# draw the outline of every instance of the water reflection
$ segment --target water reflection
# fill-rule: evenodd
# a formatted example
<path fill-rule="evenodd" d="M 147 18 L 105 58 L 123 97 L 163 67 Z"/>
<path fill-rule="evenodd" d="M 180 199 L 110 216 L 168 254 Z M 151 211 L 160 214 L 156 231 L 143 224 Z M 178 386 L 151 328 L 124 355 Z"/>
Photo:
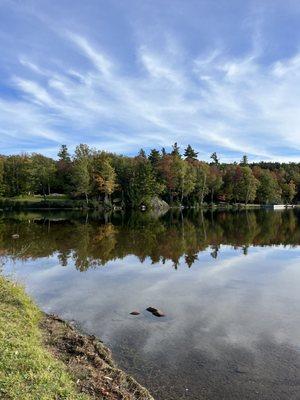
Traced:
<path fill-rule="evenodd" d="M 300 267 L 300 232 L 299 215 L 296 211 L 270 212 L 264 210 L 238 213 L 171 213 L 159 218 L 143 214 L 104 216 L 81 216 L 21 214 L 1 219 L 1 251 L 8 259 L 6 271 L 13 271 L 44 310 L 57 313 L 68 319 L 78 320 L 84 329 L 101 337 L 112 349 L 120 365 L 133 374 L 153 392 L 155 399 L 278 399 L 283 400 L 298 399 L 300 391 Z M 155 305 L 167 312 L 166 318 L 158 319 L 143 310 L 150 305 Z M 128 314 L 134 309 L 142 310 L 142 314 L 135 318 Z M 20 233 L 20 239 L 14 240 L 10 237 L 14 233 Z"/>
<path fill-rule="evenodd" d="M 261 211 L 191 213 L 184 215 L 180 213 L 169 213 L 163 218 L 155 218 L 151 215 L 143 214 L 121 215 L 77 215 L 77 219 L 72 219 L 72 215 L 61 213 L 54 216 L 47 214 L 25 213 L 2 218 L 0 222 L 0 244 L 2 253 L 13 254 L 23 259 L 50 256 L 57 253 L 61 266 L 67 266 L 69 261 L 74 262 L 78 270 L 83 271 L 89 268 L 103 266 L 110 260 L 121 259 L 130 254 L 137 256 L 142 263 L 148 256 L 152 263 L 164 263 L 170 259 L 175 269 L 181 264 L 191 267 L 198 259 L 199 252 L 210 248 L 212 257 L 216 259 L 220 249 L 220 245 L 230 245 L 247 255 L 249 246 L 289 245 L 294 246 L 300 244 L 300 227 L 299 220 L 300 214 L 292 210 L 280 212 Z M 11 236 L 16 233 L 21 237 L 17 240 L 12 240 Z"/>

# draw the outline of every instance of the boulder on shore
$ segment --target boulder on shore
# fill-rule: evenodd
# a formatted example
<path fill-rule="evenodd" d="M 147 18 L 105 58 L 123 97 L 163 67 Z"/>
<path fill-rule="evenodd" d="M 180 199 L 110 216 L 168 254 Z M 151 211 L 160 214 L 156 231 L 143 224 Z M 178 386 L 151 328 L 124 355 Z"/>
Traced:
<path fill-rule="evenodd" d="M 170 208 L 168 204 L 163 200 L 157 196 L 153 196 L 155 197 L 152 197 L 149 203 L 149 208 L 152 210 L 162 211 L 166 211 Z"/>

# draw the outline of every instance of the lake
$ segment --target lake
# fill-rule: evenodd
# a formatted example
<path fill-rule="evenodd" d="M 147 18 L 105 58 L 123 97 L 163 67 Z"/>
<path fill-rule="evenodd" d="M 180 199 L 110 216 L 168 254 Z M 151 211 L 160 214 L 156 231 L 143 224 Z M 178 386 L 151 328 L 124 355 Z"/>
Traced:
<path fill-rule="evenodd" d="M 28 212 L 0 215 L 0 254 L 4 272 L 25 284 L 26 290 L 44 311 L 57 314 L 66 320 L 74 320 L 86 332 L 98 336 L 110 347 L 120 367 L 130 373 L 158 399 L 239 399 L 300 399 L 300 212 L 295 210 L 271 211 L 265 210 L 234 212 L 170 212 L 162 216 L 141 213 L 105 215 L 70 212 Z M 145 310 L 150 305 L 164 310 L 166 317 L 158 318 Z M 134 309 L 142 313 L 137 316 L 129 315 Z M 19 239 L 13 239 L 12 234 L 20 234 Z"/>

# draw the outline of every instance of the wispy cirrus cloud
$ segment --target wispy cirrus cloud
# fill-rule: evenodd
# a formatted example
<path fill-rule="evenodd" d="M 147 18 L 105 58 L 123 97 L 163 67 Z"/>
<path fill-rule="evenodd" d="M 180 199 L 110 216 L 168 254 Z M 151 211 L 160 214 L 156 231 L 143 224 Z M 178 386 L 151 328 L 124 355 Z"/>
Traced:
<path fill-rule="evenodd" d="M 8 88 L 14 92 L 14 96 L 2 96 L 0 104 L 0 126 L 6 141 L 11 143 L 7 151 L 11 151 L 16 135 L 22 136 L 23 142 L 15 149 L 20 150 L 28 137 L 28 145 L 23 148 L 35 150 L 30 138 L 35 137 L 39 148 L 38 137 L 47 142 L 47 147 L 51 148 L 63 142 L 72 147 L 81 141 L 110 151 L 132 153 L 142 146 L 146 148 L 169 146 L 176 140 L 183 145 L 190 143 L 199 151 L 200 157 L 207 159 L 211 151 L 216 150 L 223 154 L 223 159 L 234 159 L 246 153 L 253 159 L 287 159 L 300 160 L 300 116 L 297 110 L 300 103 L 300 53 L 296 51 L 288 57 L 278 57 L 271 61 L 262 60 L 263 42 L 257 32 L 252 34 L 256 41 L 261 41 L 240 54 L 232 54 L 222 45 L 216 45 L 209 50 L 190 53 L 180 43 L 180 33 L 169 33 L 158 47 L 137 33 L 130 61 L 111 53 L 107 47 L 107 39 L 80 33 L 77 31 L 58 27 L 54 34 L 65 50 L 59 59 L 52 57 L 43 59 L 19 52 L 17 65 L 9 71 Z"/>

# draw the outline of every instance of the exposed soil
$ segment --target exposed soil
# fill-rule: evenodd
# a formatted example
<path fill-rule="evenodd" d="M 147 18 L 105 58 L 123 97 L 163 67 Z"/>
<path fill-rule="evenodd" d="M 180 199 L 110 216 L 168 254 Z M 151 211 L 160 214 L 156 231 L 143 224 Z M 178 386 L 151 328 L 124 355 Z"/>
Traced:
<path fill-rule="evenodd" d="M 110 350 L 99 340 L 95 336 L 82 334 L 74 327 L 65 321 L 54 315 L 45 315 L 41 323 L 45 345 L 54 356 L 64 362 L 69 372 L 75 379 L 77 387 L 79 392 L 85 393 L 96 399 L 119 400 L 154 400 L 147 390 L 139 384 L 130 376 L 117 368 L 112 358 Z"/>

